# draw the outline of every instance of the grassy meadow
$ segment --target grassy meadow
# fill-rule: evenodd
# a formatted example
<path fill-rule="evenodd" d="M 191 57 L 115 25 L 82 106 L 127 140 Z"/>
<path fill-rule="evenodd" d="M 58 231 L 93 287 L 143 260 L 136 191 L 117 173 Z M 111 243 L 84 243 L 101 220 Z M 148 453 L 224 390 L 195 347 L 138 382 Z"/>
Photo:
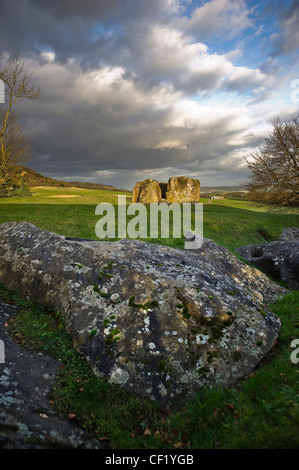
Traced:
<path fill-rule="evenodd" d="M 100 217 L 94 214 L 96 206 L 101 203 L 110 203 L 114 205 L 116 214 L 117 210 L 118 194 L 126 195 L 126 202 L 130 205 L 132 196 L 130 193 L 120 193 L 116 191 L 94 190 L 80 188 L 53 188 L 39 187 L 31 189 L 33 196 L 13 199 L 0 199 L 0 223 L 11 221 L 21 221 L 25 220 L 43 229 L 65 236 L 93 239 L 98 239 L 95 233 L 95 226 Z M 207 199 L 201 198 L 200 202 L 204 203 L 203 230 L 204 237 L 209 238 L 231 250 L 243 245 L 263 242 L 277 239 L 280 235 L 282 228 L 290 226 L 299 226 L 299 214 L 290 213 L 276 214 L 269 214 L 265 208 L 259 208 L 249 201 L 237 199 L 215 200 L 209 204 Z M 169 245 L 181 248 L 185 247 L 183 239 L 172 238 L 170 229 L 170 238 L 147 239 L 147 241 Z"/>
<path fill-rule="evenodd" d="M 180 411 L 173 413 L 158 409 L 153 403 L 108 385 L 105 381 L 94 377 L 83 359 L 72 348 L 70 339 L 65 333 L 61 313 L 32 305 L 24 299 L 0 286 L 0 297 L 24 307 L 24 311 L 11 319 L 9 323 L 10 332 L 27 348 L 46 351 L 63 362 L 52 390 L 51 400 L 58 411 L 65 415 L 71 413 L 84 429 L 113 449 L 265 449 L 299 448 L 299 406 L 298 402 L 299 376 L 298 364 L 291 363 L 292 340 L 299 337 L 299 291 L 290 292 L 286 297 L 271 305 L 272 310 L 281 318 L 282 325 L 278 341 L 274 349 L 260 366 L 234 388 L 223 390 L 203 390 Z M 32 189 L 33 197 L 14 199 L 0 199 L 0 223 L 25 220 L 41 228 L 66 236 L 96 239 L 95 225 L 99 218 L 94 212 L 98 203 L 107 202 L 117 205 L 117 192 L 70 188 L 50 188 L 40 187 Z M 270 214 L 263 208 L 258 208 L 248 201 L 231 198 L 227 200 L 201 200 L 204 204 L 203 230 L 205 236 L 233 251 L 239 246 L 274 240 L 279 237 L 284 227 L 299 226 L 299 215 L 294 213 Z M 184 246 L 183 239 L 170 238 L 165 239 L 147 240 L 180 248 Z M 131 194 L 127 194 L 127 203 L 131 203 Z"/>

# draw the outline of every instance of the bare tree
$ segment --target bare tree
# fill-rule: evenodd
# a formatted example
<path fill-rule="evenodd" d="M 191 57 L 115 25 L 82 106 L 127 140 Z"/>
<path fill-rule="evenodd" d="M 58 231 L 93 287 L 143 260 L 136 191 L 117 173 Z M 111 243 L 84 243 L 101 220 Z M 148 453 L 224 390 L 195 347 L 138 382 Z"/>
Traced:
<path fill-rule="evenodd" d="M 12 112 L 7 119 L 6 130 L 2 137 L 5 156 L 6 157 L 1 159 L 0 172 L 0 183 L 4 184 L 14 171 L 17 166 L 25 164 L 30 158 L 31 154 L 30 149 L 30 145 L 23 133 L 14 113 Z M 5 111 L 0 109 L 0 124 L 3 123 Z M 1 147 L 0 152 L 1 158 L 3 154 L 2 144 Z"/>
<path fill-rule="evenodd" d="M 39 98 L 40 90 L 31 83 L 32 73 L 27 72 L 23 61 L 18 56 L 12 61 L 5 58 L 0 53 L 0 79 L 4 82 L 5 88 L 5 103 L 0 105 L 0 184 L 5 184 L 12 168 L 19 164 L 23 163 L 29 156 L 29 145 L 24 136 L 16 120 L 16 116 L 13 111 L 14 106 L 24 100 L 34 100 Z"/>
<path fill-rule="evenodd" d="M 245 159 L 251 172 L 249 183 L 247 187 L 253 200 L 266 202 L 276 209 L 280 209 L 289 205 L 299 205 L 299 115 L 291 119 L 282 121 L 277 117 L 273 122 L 273 130 L 265 140 L 264 144 L 255 152 L 251 154 L 251 159 Z"/>

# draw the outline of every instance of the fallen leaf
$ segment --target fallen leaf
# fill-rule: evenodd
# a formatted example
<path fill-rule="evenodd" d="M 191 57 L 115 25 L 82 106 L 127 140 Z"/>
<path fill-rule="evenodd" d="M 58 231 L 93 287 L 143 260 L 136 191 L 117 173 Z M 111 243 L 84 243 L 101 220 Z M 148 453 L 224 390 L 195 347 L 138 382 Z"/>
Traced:
<path fill-rule="evenodd" d="M 40 417 L 47 419 L 49 417 L 45 414 L 43 413 L 40 413 Z"/>
<path fill-rule="evenodd" d="M 69 413 L 68 416 L 69 419 L 73 419 L 77 416 L 73 413 Z"/>
<path fill-rule="evenodd" d="M 179 449 L 183 447 L 185 445 L 181 442 L 178 442 L 174 444 L 174 448 Z"/>
<path fill-rule="evenodd" d="M 54 405 L 55 403 L 55 401 L 53 400 L 49 400 L 49 404 Z"/>

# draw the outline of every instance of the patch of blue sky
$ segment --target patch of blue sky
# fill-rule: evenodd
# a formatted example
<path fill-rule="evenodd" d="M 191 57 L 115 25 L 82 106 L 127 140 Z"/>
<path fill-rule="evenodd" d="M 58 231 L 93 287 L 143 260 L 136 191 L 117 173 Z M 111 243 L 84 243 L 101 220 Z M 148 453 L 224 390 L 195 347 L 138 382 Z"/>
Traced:
<path fill-rule="evenodd" d="M 279 15 L 283 10 L 292 4 L 293 0 L 271 1 L 265 1 L 247 0 L 244 4 L 244 8 L 246 8 L 249 21 L 248 25 L 241 30 L 230 29 L 230 26 L 228 22 L 226 34 L 222 32 L 216 33 L 205 39 L 201 38 L 201 31 L 193 32 L 194 38 L 207 44 L 210 53 L 215 52 L 221 54 L 225 54 L 233 50 L 240 49 L 243 53 L 239 60 L 243 60 L 243 65 L 256 66 L 263 61 L 263 55 L 271 54 L 272 48 L 270 39 L 272 35 L 279 32 Z M 211 0 L 210 2 L 198 0 L 186 0 L 181 3 L 185 6 L 182 15 L 190 18 L 196 9 L 213 2 L 217 2 L 217 0 Z"/>
<path fill-rule="evenodd" d="M 188 95 L 188 100 L 197 102 L 202 105 L 209 106 L 219 106 L 219 104 L 223 105 L 228 109 L 232 106 L 238 104 L 239 106 L 242 100 L 245 104 L 252 96 L 252 92 L 248 92 L 242 93 L 242 97 L 238 92 L 233 90 L 229 91 L 224 91 L 218 90 L 220 91 L 214 91 L 204 94 L 198 94 Z"/>
<path fill-rule="evenodd" d="M 91 32 L 91 36 L 93 41 L 96 41 L 100 39 L 109 40 L 113 39 L 116 35 L 120 35 L 121 31 L 121 27 L 119 26 L 118 25 L 117 29 L 110 24 L 100 23 L 97 22 L 92 25 Z"/>

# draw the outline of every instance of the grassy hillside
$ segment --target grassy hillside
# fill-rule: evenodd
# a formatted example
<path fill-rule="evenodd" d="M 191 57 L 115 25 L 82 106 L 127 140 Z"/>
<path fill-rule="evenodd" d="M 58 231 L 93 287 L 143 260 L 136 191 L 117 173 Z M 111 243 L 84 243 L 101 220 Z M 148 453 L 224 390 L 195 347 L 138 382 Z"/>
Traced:
<path fill-rule="evenodd" d="M 23 166 L 19 166 L 15 168 L 15 173 L 20 173 L 20 171 L 26 171 L 26 180 L 30 188 L 35 187 L 63 187 L 68 188 L 72 187 L 102 190 L 117 191 L 119 190 L 124 191 L 126 190 L 115 188 L 114 186 L 97 183 L 79 182 L 69 182 L 58 180 L 48 177 L 42 175 L 27 167 Z"/>
<path fill-rule="evenodd" d="M 34 224 L 39 227 L 61 235 L 74 237 L 96 239 L 95 226 L 100 217 L 95 215 L 95 209 L 98 204 L 108 202 L 117 206 L 118 194 L 127 195 L 127 204 L 131 203 L 131 193 L 124 193 L 112 191 L 78 188 L 50 187 L 52 188 L 32 188 L 33 197 L 13 199 L 0 199 L 0 223 L 10 221 L 20 221 L 25 220 Z M 239 246 L 278 239 L 283 228 L 290 226 L 299 226 L 299 215 L 294 213 L 286 214 L 271 214 L 247 201 L 230 199 L 224 200 L 214 200 L 210 205 L 207 199 L 201 199 L 204 209 L 203 227 L 204 237 L 210 238 L 232 250 Z M 156 243 L 167 244 L 176 247 L 184 248 L 184 240 L 171 238 L 147 240 Z"/>
<path fill-rule="evenodd" d="M 293 292 L 269 307 L 281 318 L 282 326 L 275 348 L 260 366 L 234 388 L 223 390 L 203 390 L 179 412 L 169 413 L 156 408 L 153 403 L 109 385 L 105 380 L 94 377 L 82 357 L 73 350 L 70 339 L 65 333 L 61 313 L 36 307 L 0 286 L 0 297 L 26 307 L 25 311 L 12 319 L 9 324 L 10 332 L 27 348 L 44 351 L 60 360 L 62 364 L 53 387 L 51 399 L 56 409 L 63 414 L 71 413 L 84 429 L 114 449 L 263 449 L 294 449 L 299 447 L 298 424 L 299 420 L 298 397 L 299 378 L 298 366 L 290 361 L 292 341 L 299 337 L 299 291 Z M 33 197 L 0 200 L 0 223 L 25 220 L 47 230 L 67 236 L 96 239 L 95 225 L 99 217 L 94 214 L 98 203 L 109 202 L 116 205 L 119 192 L 80 188 L 51 187 L 32 189 Z M 233 251 L 238 246 L 277 239 L 284 227 L 299 226 L 299 214 L 271 214 L 247 201 L 233 199 L 209 201 L 202 198 L 204 206 L 203 234 Z M 183 239 L 170 238 L 150 241 L 183 248 Z M 122 193 L 127 195 L 127 203 L 131 203 L 131 193 Z"/>

